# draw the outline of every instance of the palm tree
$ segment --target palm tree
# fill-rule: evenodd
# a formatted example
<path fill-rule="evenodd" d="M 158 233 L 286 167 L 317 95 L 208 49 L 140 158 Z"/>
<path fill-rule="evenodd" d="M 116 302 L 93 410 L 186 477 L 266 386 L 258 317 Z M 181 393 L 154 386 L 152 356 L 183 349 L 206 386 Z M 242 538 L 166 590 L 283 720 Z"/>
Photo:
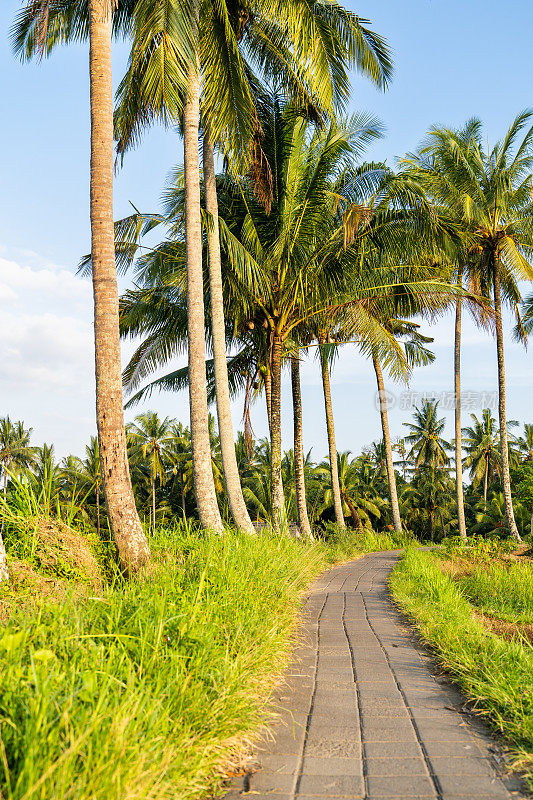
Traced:
<path fill-rule="evenodd" d="M 0 419 L 0 474 L 2 478 L 2 488 L 5 499 L 9 476 L 31 466 L 35 453 L 35 448 L 30 446 L 30 439 L 33 429 L 26 429 L 22 421 L 14 422 L 7 416 Z"/>
<path fill-rule="evenodd" d="M 132 446 L 132 457 L 140 461 L 148 462 L 149 466 L 151 495 L 151 514 L 152 530 L 155 534 L 156 518 L 156 481 L 159 480 L 160 485 L 166 484 L 167 472 L 171 466 L 171 455 L 170 446 L 173 435 L 172 428 L 174 421 L 167 417 L 161 420 L 155 412 L 146 412 L 137 416 L 126 428 L 128 441 Z"/>
<path fill-rule="evenodd" d="M 354 526 L 357 530 L 362 531 L 364 522 L 367 526 L 371 524 L 369 514 L 379 518 L 384 505 L 378 493 L 376 485 L 377 472 L 371 468 L 368 458 L 362 457 L 350 460 L 350 452 L 337 453 L 337 470 L 342 506 L 343 516 L 351 516 Z M 334 508 L 334 499 L 331 485 L 325 485 L 318 511 L 320 515 L 329 508 Z M 315 472 L 324 475 L 330 473 L 329 461 L 321 463 Z"/>
<path fill-rule="evenodd" d="M 32 429 L 25 429 L 24 423 L 20 421 L 13 423 L 8 415 L 0 419 L 0 471 L 3 481 L 4 504 L 6 499 L 8 479 L 10 475 L 30 466 L 33 460 L 35 450 L 29 445 Z M 9 580 L 6 551 L 3 539 L 3 534 L 5 518 L 2 513 L 2 522 L 0 528 L 0 582 Z"/>
<path fill-rule="evenodd" d="M 521 299 L 517 280 L 533 280 L 533 269 L 529 263 L 533 250 L 533 212 L 530 195 L 533 163 L 533 140 L 532 111 L 524 111 L 515 118 L 502 141 L 496 143 L 490 152 L 484 150 L 480 120 L 471 119 L 461 131 L 434 128 L 430 131 L 429 140 L 414 157 L 405 162 L 422 172 L 432 195 L 452 213 L 454 218 L 462 222 L 462 234 L 466 255 L 464 267 L 469 279 L 477 284 L 485 295 L 492 297 L 498 369 L 500 443 L 502 456 L 502 484 L 508 529 L 512 538 L 521 541 L 514 518 L 511 489 L 506 414 L 505 369 L 502 312 L 502 301 L 507 301 L 515 312 Z M 438 159 L 438 174 L 433 170 L 435 153 Z"/>
<path fill-rule="evenodd" d="M 81 462 L 80 478 L 89 491 L 94 491 L 95 496 L 96 518 L 97 531 L 99 538 L 101 533 L 101 505 L 102 477 L 101 462 L 100 458 L 97 437 L 91 436 L 89 444 L 85 446 L 85 457 Z"/>
<path fill-rule="evenodd" d="M 411 432 L 404 438 L 411 446 L 408 457 L 414 464 L 416 471 L 421 467 L 434 469 L 447 466 L 449 462 L 447 451 L 451 449 L 451 445 L 440 436 L 446 424 L 444 418 L 438 419 L 438 401 L 425 400 L 420 408 L 414 408 L 414 423 L 403 423 Z"/>
<path fill-rule="evenodd" d="M 446 524 L 449 520 L 444 518 L 449 514 L 451 488 L 450 481 L 447 471 L 434 460 L 426 463 L 422 462 L 416 473 L 412 483 L 404 488 L 403 496 L 410 499 L 415 519 L 422 512 L 426 515 L 429 526 L 429 541 L 435 541 L 435 517 L 438 516 L 441 524 L 442 536 L 446 536 Z M 422 524 L 426 525 L 425 520 L 421 520 Z"/>
<path fill-rule="evenodd" d="M 403 480 L 406 481 L 406 467 L 407 449 L 405 443 L 405 439 L 399 437 L 392 446 L 392 449 L 396 451 L 399 454 L 402 467 Z"/>
<path fill-rule="evenodd" d="M 464 466 L 470 470 L 470 476 L 474 486 L 478 486 L 483 482 L 483 496 L 484 506 L 487 507 L 487 497 L 488 489 L 496 476 L 501 478 L 502 470 L 502 461 L 498 430 L 496 421 L 492 416 L 490 409 L 483 409 L 481 419 L 474 414 L 470 414 L 474 424 L 463 429 L 464 445 L 466 455 Z"/>
<path fill-rule="evenodd" d="M 390 62 L 384 41 L 368 32 L 357 18 L 335 4 L 324 16 L 319 3 L 313 6 L 297 0 L 274 5 L 262 2 L 229 4 L 193 1 L 191 27 L 193 50 L 185 89 L 182 80 L 182 70 L 176 69 L 176 56 L 171 54 L 169 67 L 165 50 L 158 69 L 153 54 L 161 51 L 162 30 L 169 25 L 164 15 L 153 26 L 154 15 L 137 21 L 129 68 L 119 90 L 121 101 L 118 114 L 119 150 L 123 152 L 150 118 L 179 121 L 181 93 L 186 93 L 183 116 L 186 191 L 185 226 L 188 273 L 189 383 L 193 444 L 198 501 L 203 507 L 200 514 L 207 526 L 219 527 L 209 475 L 206 432 L 207 406 L 205 395 L 205 345 L 202 339 L 204 315 L 201 275 L 200 195 L 197 150 L 200 104 L 203 124 L 203 161 L 207 212 L 211 220 L 207 234 L 208 242 L 213 346 L 218 415 L 227 491 L 237 526 L 252 531 L 242 494 L 235 457 L 227 374 L 218 210 L 214 162 L 214 143 L 223 143 L 224 150 L 240 157 L 251 146 L 262 163 L 260 134 L 255 107 L 255 80 L 245 57 L 247 52 L 267 76 L 285 83 L 291 97 L 307 106 L 313 105 L 319 113 L 330 112 L 346 94 L 345 67 L 353 63 L 380 85 L 386 84 L 390 71 Z M 256 190 L 269 205 L 269 191 L 265 192 L 256 159 Z M 316 44 L 314 59 L 308 59 L 306 46 Z M 158 84 L 159 92 L 153 92 L 152 83 Z M 147 95 L 142 88 L 150 85 Z"/>
<path fill-rule="evenodd" d="M 524 426 L 524 435 L 518 439 L 518 447 L 523 457 L 524 461 L 530 462 L 533 461 L 533 424 L 525 423 Z"/>
<path fill-rule="evenodd" d="M 373 347 L 372 354 L 372 360 L 377 381 L 379 406 L 383 437 L 383 445 L 385 457 L 385 463 L 391 506 L 394 529 L 399 534 L 402 530 L 402 526 L 393 461 L 393 452 L 388 419 L 388 400 L 383 377 L 383 372 L 379 359 Z M 416 366 L 426 365 L 434 361 L 434 356 L 425 345 L 433 340 L 429 337 L 426 337 L 419 333 L 417 324 L 390 318 L 384 321 L 385 326 L 396 337 L 410 337 L 405 344 L 406 356 L 409 370 Z"/>
<path fill-rule="evenodd" d="M 127 460 L 123 410 L 118 309 L 118 293 L 114 247 L 113 204 L 113 110 L 111 48 L 113 17 L 113 3 L 109 0 L 90 0 L 84 12 L 90 45 L 89 65 L 91 118 L 91 176 L 90 199 L 92 271 L 93 277 L 97 425 L 104 487 L 111 529 L 115 539 L 123 569 L 132 575 L 142 569 L 149 560 L 149 548 L 136 510 Z M 67 23 L 58 29 L 50 15 L 51 5 L 47 0 L 38 0 L 28 4 L 17 20 L 14 35 L 16 49 L 26 57 L 50 52 L 55 42 L 65 40 L 66 29 L 70 24 L 72 35 L 79 35 L 80 8 L 78 3 L 59 4 L 56 14 L 60 17 L 66 12 Z"/>

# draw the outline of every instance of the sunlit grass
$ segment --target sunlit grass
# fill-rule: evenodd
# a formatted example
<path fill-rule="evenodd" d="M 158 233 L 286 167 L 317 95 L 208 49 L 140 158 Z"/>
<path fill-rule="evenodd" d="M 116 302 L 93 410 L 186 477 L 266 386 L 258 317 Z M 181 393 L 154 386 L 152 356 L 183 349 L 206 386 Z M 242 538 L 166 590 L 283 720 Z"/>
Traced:
<path fill-rule="evenodd" d="M 174 800 L 202 798 L 212 791 L 243 740 L 255 735 L 267 719 L 267 701 L 274 677 L 282 671 L 290 655 L 294 626 L 303 590 L 315 576 L 333 562 L 353 558 L 362 550 L 395 548 L 399 544 L 390 537 L 335 531 L 328 542 L 304 543 L 287 536 L 259 535 L 251 538 L 229 531 L 224 535 L 205 535 L 192 527 L 158 531 L 151 543 L 155 566 L 147 579 L 125 583 L 118 579 L 93 596 L 61 596 L 61 600 L 44 599 L 14 612 L 0 638 L 0 788 L 6 800 L 27 800 L 31 798 L 91 800 Z M 23 545 L 21 527 L 16 549 Z"/>
<path fill-rule="evenodd" d="M 469 575 L 459 578 L 457 582 L 468 599 L 472 603 L 484 613 L 495 616 L 504 620 L 517 623 L 533 623 L 533 566 L 529 563 L 517 563 L 509 562 L 504 564 L 498 563 L 477 566 Z"/>
<path fill-rule="evenodd" d="M 514 749 L 520 763 L 527 769 L 530 782 L 533 787 L 533 649 L 526 640 L 505 640 L 489 632 L 474 616 L 472 607 L 453 580 L 441 570 L 432 554 L 408 549 L 405 557 L 391 575 L 391 587 L 395 598 L 403 609 L 413 617 L 424 638 L 430 643 L 442 664 L 460 685 L 479 713 L 485 716 L 494 728 L 503 734 Z"/>

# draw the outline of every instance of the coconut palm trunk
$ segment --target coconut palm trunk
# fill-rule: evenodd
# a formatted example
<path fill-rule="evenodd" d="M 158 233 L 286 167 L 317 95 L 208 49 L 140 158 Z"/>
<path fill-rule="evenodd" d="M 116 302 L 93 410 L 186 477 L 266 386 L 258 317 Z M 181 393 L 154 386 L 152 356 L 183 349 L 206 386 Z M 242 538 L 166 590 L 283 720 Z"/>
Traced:
<path fill-rule="evenodd" d="M 156 495 L 155 480 L 155 476 L 156 475 L 152 474 L 151 481 L 152 508 L 152 530 L 155 535 L 156 523 Z"/>
<path fill-rule="evenodd" d="M 119 307 L 114 245 L 113 196 L 113 104 L 111 58 L 111 40 L 112 28 L 110 0 L 90 0 L 90 94 L 91 116 L 91 169 L 90 192 L 91 242 L 93 273 L 96 393 L 96 411 L 103 484 L 111 529 L 118 549 L 121 565 L 126 573 L 133 574 L 145 566 L 150 556 L 148 544 L 141 525 L 135 504 L 128 465 L 123 412 L 122 377 L 119 329 Z"/>
<path fill-rule="evenodd" d="M 382 429 L 386 455 L 386 465 L 393 521 L 394 528 L 396 532 L 401 533 L 402 527 L 400 512 L 397 493 L 396 479 L 394 469 L 392 448 L 388 418 L 386 394 L 381 366 L 375 352 L 373 355 L 373 363 L 377 382 Z"/>
<path fill-rule="evenodd" d="M 283 343 L 281 337 L 274 333 L 271 351 L 271 427 L 270 431 L 271 447 L 271 490 L 272 524 L 275 532 L 280 533 L 284 520 L 284 498 L 282 478 L 281 406 L 281 387 L 282 353 Z"/>
<path fill-rule="evenodd" d="M 461 339 L 462 317 L 462 299 L 458 297 L 456 303 L 455 331 L 454 344 L 454 383 L 455 405 L 455 458 L 457 507 L 459 535 L 465 542 L 467 538 L 464 507 L 463 484 L 462 457 L 461 401 Z M 458 271 L 458 284 L 462 285 L 462 267 Z"/>
<path fill-rule="evenodd" d="M 296 501 L 299 525 L 301 533 L 306 538 L 312 539 L 312 531 L 308 516 L 306 497 L 304 463 L 302 406 L 300 378 L 300 363 L 298 355 L 291 357 L 291 376 L 293 407 L 294 439 L 294 460 L 295 482 Z"/>
<path fill-rule="evenodd" d="M 498 258 L 495 258 L 493 268 L 494 299 L 495 321 L 497 348 L 499 403 L 499 415 L 502 468 L 502 485 L 504 497 L 507 525 L 510 535 L 518 542 L 522 542 L 516 525 L 512 501 L 509 463 L 507 427 L 506 418 L 505 369 L 502 315 L 501 292 Z"/>
<path fill-rule="evenodd" d="M 186 240 L 188 332 L 189 393 L 193 472 L 196 500 L 201 524 L 205 528 L 222 532 L 223 526 L 218 506 L 212 470 L 208 420 L 207 389 L 205 358 L 205 318 L 203 292 L 202 251 L 202 237 L 200 203 L 199 147 L 199 105 L 200 83 L 199 66 L 198 61 L 190 67 L 188 89 L 184 111 L 184 149 Z M 198 43 L 198 3 L 195 12 L 196 27 L 195 38 Z"/>
<path fill-rule="evenodd" d="M 100 538 L 101 529 L 100 514 L 100 489 L 97 483 L 96 489 L 97 523 L 97 530 L 98 538 Z"/>
<path fill-rule="evenodd" d="M 207 211 L 211 216 L 211 223 L 208 227 L 208 248 L 213 348 L 218 422 L 222 461 L 226 488 L 230 509 L 236 525 L 239 529 L 251 533 L 255 532 L 244 500 L 237 463 L 231 413 L 226 351 L 220 241 L 217 194 L 213 144 L 210 139 L 208 123 L 204 121 L 203 158 L 203 169 Z"/>
<path fill-rule="evenodd" d="M 272 378 L 270 370 L 267 370 L 264 378 L 265 392 L 265 396 L 267 415 L 269 430 L 271 433 L 272 406 Z"/>
<path fill-rule="evenodd" d="M 337 523 L 342 527 L 345 527 L 345 523 L 343 511 L 338 471 L 337 452 L 335 437 L 333 412 L 331 394 L 329 367 L 326 354 L 323 346 L 323 342 L 319 342 L 319 353 L 321 366 L 323 390 L 325 408 L 328 442 L 330 466 L 331 482 L 334 505 L 334 510 Z"/>

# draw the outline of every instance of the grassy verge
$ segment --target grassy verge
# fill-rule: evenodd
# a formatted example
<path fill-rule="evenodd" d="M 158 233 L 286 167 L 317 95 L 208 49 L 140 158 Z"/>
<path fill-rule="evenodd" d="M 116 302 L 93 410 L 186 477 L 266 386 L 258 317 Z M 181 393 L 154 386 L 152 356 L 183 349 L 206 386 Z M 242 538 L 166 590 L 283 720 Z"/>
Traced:
<path fill-rule="evenodd" d="M 427 552 L 409 550 L 391 576 L 391 588 L 396 601 L 415 621 L 424 638 L 433 648 L 441 663 L 460 685 L 478 712 L 484 716 L 494 729 L 502 733 L 512 747 L 518 765 L 525 769 L 530 784 L 533 788 L 533 648 L 524 640 L 507 641 L 491 633 L 473 616 L 472 607 L 457 585 L 439 566 L 435 556 Z"/>
<path fill-rule="evenodd" d="M 32 601 L 17 608 L 16 588 L 1 589 L 5 606 L 10 609 L 7 625 L 0 636 L 0 796 L 8 800 L 29 800 L 33 798 L 91 800 L 171 800 L 199 798 L 212 791 L 238 749 L 264 724 L 266 702 L 274 679 L 287 663 L 301 593 L 314 576 L 335 561 L 348 559 L 365 550 L 398 546 L 391 538 L 332 533 L 328 542 L 306 545 L 288 537 L 245 537 L 229 532 L 223 536 L 210 536 L 178 530 L 159 532 L 152 545 L 156 566 L 147 581 L 88 587 L 69 593 L 63 580 L 61 596 L 32 596 Z M 46 568 L 64 575 L 63 561 Z"/>
<path fill-rule="evenodd" d="M 471 572 L 462 577 L 458 578 L 457 582 L 463 592 L 471 603 L 484 613 L 517 624 L 524 623 L 528 624 L 533 623 L 533 566 L 529 563 L 512 563 L 494 563 L 475 565 Z"/>

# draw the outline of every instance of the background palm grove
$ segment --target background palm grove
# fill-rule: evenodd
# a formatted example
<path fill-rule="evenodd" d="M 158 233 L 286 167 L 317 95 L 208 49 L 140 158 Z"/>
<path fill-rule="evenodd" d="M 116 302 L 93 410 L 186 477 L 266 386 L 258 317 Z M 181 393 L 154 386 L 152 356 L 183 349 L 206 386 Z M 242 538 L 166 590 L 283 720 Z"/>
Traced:
<path fill-rule="evenodd" d="M 156 574 L 171 560 L 166 583 L 194 575 L 198 592 L 173 635 L 196 653 L 195 619 L 208 568 L 199 566 L 209 552 L 212 586 L 227 573 L 230 541 L 240 542 L 243 557 L 267 565 L 275 551 L 294 563 L 306 552 L 307 566 L 280 601 L 287 636 L 296 592 L 319 567 L 356 547 L 387 547 L 414 541 L 465 542 L 476 536 L 518 543 L 533 533 L 533 424 L 507 418 L 505 342 L 511 336 L 525 347 L 533 326 L 533 111 L 517 109 L 515 118 L 500 120 L 500 139 L 489 144 L 483 121 L 473 116 L 456 125 L 419 130 L 420 144 L 392 165 L 371 156 L 385 129 L 378 117 L 366 112 L 348 113 L 352 74 L 386 92 L 394 77 L 391 44 L 368 20 L 330 0 L 27 0 L 12 19 L 11 44 L 16 59 L 38 62 L 43 73 L 58 48 L 81 45 L 88 51 L 90 91 L 90 254 L 80 254 L 79 272 L 93 281 L 97 432 L 81 454 L 57 458 L 52 444 L 34 445 L 31 420 L 5 414 L 0 420 L 0 576 L 6 593 L 20 590 L 27 574 L 108 584 L 111 594 L 135 575 Z M 183 164 L 171 164 L 159 206 L 116 220 L 113 214 L 113 176 L 152 126 L 165 126 L 183 145 Z M 335 364 L 345 348 L 353 347 L 375 375 L 376 413 L 382 436 L 359 453 L 350 452 L 335 430 Z M 492 339 L 498 391 L 462 404 L 461 381 L 462 331 L 466 318 Z M 454 327 L 454 366 L 447 393 L 408 394 L 411 377 L 435 361 L 430 325 L 445 315 Z M 25 761 L 23 741 L 11 730 L 0 753 L 10 797 L 27 797 L 50 777 Z M 323 413 L 311 422 L 327 433 L 328 453 L 306 451 L 300 365 L 312 362 L 323 389 Z M 188 392 L 190 415 L 176 420 L 157 410 L 160 392 Z M 403 435 L 392 436 L 389 424 L 391 399 L 404 392 Z M 112 52 L 117 40 L 127 47 L 128 61 L 112 89 Z M 255 436 L 252 408 L 260 403 L 266 411 L 268 436 Z M 283 392 L 290 394 L 292 437 L 282 436 Z M 142 581 L 123 588 L 127 603 L 141 602 Z M 65 752 L 60 735 L 46 757 L 59 766 Z M 187 796 L 191 773 L 167 778 Z M 63 780 L 81 780 L 90 797 L 91 778 L 72 769 Z M 63 796 L 58 771 L 52 771 L 49 796 Z M 446 436 L 444 411 L 453 409 L 454 436 Z M 124 370 L 121 363 L 121 339 L 133 342 Z M 241 431 L 231 421 L 235 402 L 242 417 Z M 216 757 L 196 771 L 212 775 Z M 144 786 L 123 796 L 150 796 Z M 179 355 L 187 355 L 187 366 L 175 367 Z"/>

